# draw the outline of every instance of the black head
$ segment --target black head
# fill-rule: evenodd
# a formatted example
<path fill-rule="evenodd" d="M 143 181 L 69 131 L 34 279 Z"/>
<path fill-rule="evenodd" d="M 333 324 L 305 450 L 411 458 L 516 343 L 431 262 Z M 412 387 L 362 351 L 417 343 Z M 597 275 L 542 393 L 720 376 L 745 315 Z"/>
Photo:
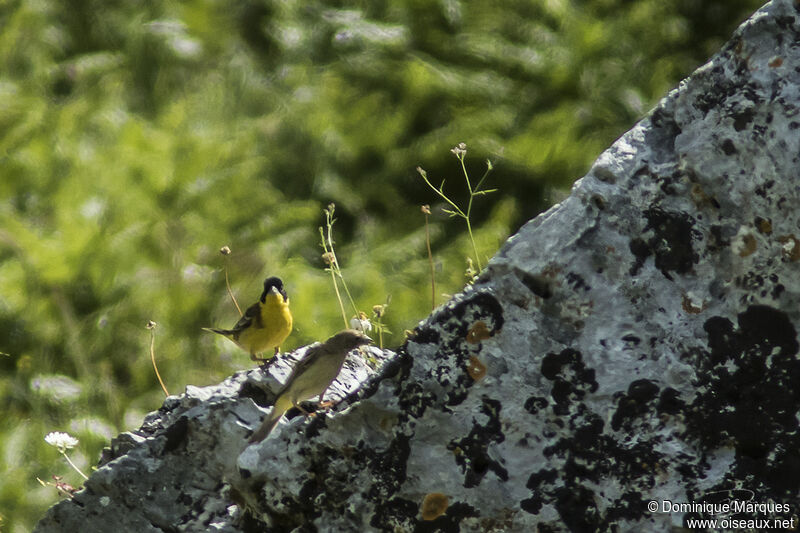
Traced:
<path fill-rule="evenodd" d="M 282 296 L 284 301 L 288 299 L 288 295 L 284 289 L 283 283 L 281 279 L 277 277 L 268 277 L 264 282 L 264 289 L 260 298 L 261 302 L 265 302 L 267 295 L 274 286 Z"/>

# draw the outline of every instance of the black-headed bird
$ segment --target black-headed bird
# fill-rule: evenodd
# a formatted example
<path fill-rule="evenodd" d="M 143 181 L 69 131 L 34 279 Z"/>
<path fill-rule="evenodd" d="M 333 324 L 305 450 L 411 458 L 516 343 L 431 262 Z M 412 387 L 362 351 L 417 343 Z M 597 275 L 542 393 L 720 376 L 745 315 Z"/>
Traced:
<path fill-rule="evenodd" d="M 318 396 L 320 404 L 326 391 L 338 375 L 349 352 L 357 347 L 371 343 L 372 339 L 359 331 L 348 329 L 335 334 L 324 342 L 310 347 L 303 358 L 296 365 L 277 395 L 271 412 L 249 439 L 249 443 L 260 442 L 266 438 L 286 411 L 293 406 L 308 414 L 298 403 Z"/>
<path fill-rule="evenodd" d="M 265 280 L 263 291 L 258 301 L 249 307 L 232 329 L 202 328 L 224 336 L 249 353 L 252 360 L 263 363 L 270 360 L 279 352 L 280 346 L 292 331 L 293 320 L 289 307 L 289 298 L 283 286 L 282 280 L 276 277 L 270 277 Z M 274 349 L 274 354 L 270 354 L 266 357 L 260 357 L 256 355 Z"/>

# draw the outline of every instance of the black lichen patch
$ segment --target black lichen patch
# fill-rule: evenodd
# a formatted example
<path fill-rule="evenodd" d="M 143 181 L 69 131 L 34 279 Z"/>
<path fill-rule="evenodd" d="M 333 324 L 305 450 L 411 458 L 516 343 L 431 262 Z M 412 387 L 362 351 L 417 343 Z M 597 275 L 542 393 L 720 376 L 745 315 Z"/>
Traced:
<path fill-rule="evenodd" d="M 380 452 L 369 452 L 367 456 L 366 467 L 369 471 L 373 479 L 373 483 L 367 495 L 370 500 L 377 501 L 384 500 L 391 497 L 399 491 L 406 479 L 407 462 L 411 452 L 410 443 L 411 436 L 399 435 L 394 438 L 386 449 Z"/>
<path fill-rule="evenodd" d="M 659 387 L 649 380 L 643 379 L 634 381 L 629 385 L 627 393 L 616 394 L 617 408 L 611 420 L 612 429 L 617 431 L 624 427 L 628 430 L 633 430 L 634 420 L 647 414 L 651 414 L 655 412 L 655 400 L 659 392 Z"/>
<path fill-rule="evenodd" d="M 685 408 L 685 404 L 679 397 L 678 391 L 670 387 L 666 387 L 661 393 L 656 408 L 659 415 L 669 414 L 670 415 L 676 415 L 682 412 Z"/>
<path fill-rule="evenodd" d="M 383 531 L 408 531 L 412 529 L 417 521 L 416 517 L 419 507 L 417 503 L 403 498 L 392 498 L 382 501 L 378 501 L 375 506 L 375 510 L 370 520 L 370 525 L 373 527 Z"/>
<path fill-rule="evenodd" d="M 533 415 L 538 414 L 542 410 L 546 408 L 549 404 L 547 398 L 538 396 L 530 396 L 525 402 L 523 408 L 529 413 Z"/>
<path fill-rule="evenodd" d="M 546 494 L 551 492 L 558 477 L 557 471 L 553 469 L 543 469 L 531 474 L 526 484 L 527 488 L 533 491 L 532 496 L 519 502 L 522 509 L 531 514 L 538 514 L 545 502 L 549 502 L 549 498 L 545 498 Z M 541 489 L 546 488 L 546 490 Z"/>
<path fill-rule="evenodd" d="M 613 523 L 623 520 L 635 520 L 641 517 L 641 511 L 647 504 L 648 498 L 640 492 L 636 491 L 629 491 L 624 493 L 621 497 L 615 500 L 609 507 L 606 519 L 609 523 Z"/>
<path fill-rule="evenodd" d="M 639 441 L 633 446 L 619 444 L 630 440 L 623 437 L 614 437 L 604 434 L 604 423 L 600 416 L 581 405 L 570 418 L 571 437 L 558 439 L 553 445 L 546 448 L 544 452 L 550 465 L 559 465 L 557 469 L 545 469 L 534 472 L 530 475 L 526 487 L 532 491 L 531 496 L 520 502 L 521 508 L 528 513 L 537 514 L 545 504 L 553 505 L 558 511 L 562 521 L 574 531 L 613 531 L 619 521 L 640 519 L 647 515 L 646 506 L 636 506 L 635 494 L 644 494 L 656 485 L 655 479 L 665 458 L 655 450 L 658 439 L 643 439 L 638 435 Z M 605 506 L 606 511 L 601 511 L 596 505 L 597 498 L 603 496 L 594 494 L 594 486 L 609 478 L 615 478 L 620 485 L 629 487 L 628 495 L 620 501 L 625 505 L 615 506 Z"/>
<path fill-rule="evenodd" d="M 456 318 L 460 323 L 458 330 L 458 337 L 464 337 L 471 324 L 473 324 L 479 320 L 483 321 L 491 331 L 500 331 L 504 325 L 503 310 L 501 304 L 494 295 L 487 291 L 481 291 L 465 300 L 457 303 L 450 310 L 450 318 Z"/>
<path fill-rule="evenodd" d="M 704 328 L 708 336 L 708 349 L 684 355 L 696 368 L 698 396 L 686 409 L 687 439 L 697 440 L 706 449 L 713 450 L 722 446 L 733 446 L 737 459 L 730 474 L 731 479 L 748 480 L 747 488 L 753 490 L 763 499 L 771 497 L 780 502 L 797 493 L 800 488 L 800 429 L 797 418 L 800 407 L 800 365 L 796 329 L 784 312 L 765 305 L 753 305 L 738 315 L 736 327 L 727 317 L 712 317 L 706 321 Z"/>
<path fill-rule="evenodd" d="M 737 131 L 741 131 L 745 129 L 754 119 L 755 113 L 753 109 L 749 109 L 733 114 L 734 122 L 734 129 Z"/>
<path fill-rule="evenodd" d="M 648 221 L 642 233 L 652 232 L 652 236 L 632 239 L 629 245 L 630 249 L 636 260 L 630 270 L 631 275 L 637 274 L 648 257 L 652 255 L 655 257 L 655 265 L 667 279 L 672 280 L 671 272 L 683 275 L 689 273 L 695 264 L 700 260 L 693 247 L 693 240 L 700 238 L 700 232 L 694 228 L 695 222 L 694 218 L 684 212 L 668 212 L 658 207 L 653 207 L 646 210 L 644 214 Z"/>
<path fill-rule="evenodd" d="M 346 459 L 340 451 L 327 446 L 319 446 L 309 461 L 305 480 L 297 494 L 286 494 L 279 498 L 279 502 L 269 501 L 263 490 L 254 490 L 260 497 L 259 508 L 267 510 L 275 508 L 278 502 L 281 506 L 282 512 L 270 511 L 270 519 L 275 531 L 294 531 L 325 511 L 336 513 L 344 512 L 346 501 L 354 492 L 353 485 L 348 476 L 341 473 L 333 466 Z"/>
<path fill-rule="evenodd" d="M 742 275 L 734 278 L 734 284 L 743 289 L 748 293 L 747 299 L 751 298 L 755 299 L 757 298 L 761 300 L 768 298 L 777 299 L 786 288 L 780 283 L 780 279 L 776 273 L 769 274 L 762 272 L 750 271 Z"/>
<path fill-rule="evenodd" d="M 738 151 L 735 146 L 731 139 L 725 139 L 722 144 L 721 147 L 723 151 L 726 155 L 733 155 L 739 152 Z"/>
<path fill-rule="evenodd" d="M 407 353 L 407 343 L 399 349 L 396 356 L 387 362 L 382 368 L 379 375 L 368 380 L 363 386 L 347 396 L 346 399 L 348 402 L 371 397 L 377 392 L 382 383 L 388 380 L 393 380 L 395 387 L 395 394 L 400 397 L 409 393 L 404 393 L 405 388 L 409 386 L 408 378 L 414 363 L 413 358 Z"/>
<path fill-rule="evenodd" d="M 576 273 L 571 272 L 567 274 L 566 279 L 567 283 L 575 290 L 581 290 L 585 292 L 590 291 L 591 287 L 586 283 L 583 277 Z"/>
<path fill-rule="evenodd" d="M 447 308 L 435 315 L 430 323 L 418 330 L 420 336 L 429 337 L 428 330 L 435 330 L 438 336 L 437 349 L 432 360 L 424 363 L 429 366 L 435 365 L 429 372 L 445 392 L 442 399 L 444 406 L 449 407 L 462 404 L 476 380 L 467 372 L 470 367 L 470 357 L 476 354 L 481 348 L 481 344 L 501 330 L 504 324 L 503 309 L 496 297 L 487 290 L 480 290 L 461 301 L 449 304 Z M 482 322 L 483 340 L 476 344 L 469 333 L 477 322 Z"/>
<path fill-rule="evenodd" d="M 475 422 L 469 434 L 465 438 L 450 441 L 446 448 L 454 453 L 455 460 L 465 475 L 464 487 L 470 488 L 479 485 L 486 473 L 491 471 L 502 481 L 508 480 L 508 472 L 499 462 L 491 458 L 488 452 L 489 446 L 493 443 L 499 443 L 505 441 L 505 436 L 502 431 L 499 415 L 502 407 L 499 401 L 484 396 L 481 411 L 490 418 L 484 426 Z"/>
<path fill-rule="evenodd" d="M 440 340 L 440 335 L 438 331 L 432 328 L 428 327 L 420 327 L 414 331 L 413 342 L 420 344 L 437 344 Z"/>
<path fill-rule="evenodd" d="M 551 396 L 555 403 L 553 410 L 557 415 L 568 415 L 571 403 L 582 400 L 587 392 L 593 392 L 597 390 L 598 384 L 595 378 L 595 370 L 587 367 L 583 362 L 581 353 L 572 349 L 566 349 L 559 353 L 549 353 L 542 359 L 541 372 L 544 377 L 553 382 Z"/>
<path fill-rule="evenodd" d="M 570 531 L 597 531 L 596 526 L 600 521 L 600 514 L 596 505 L 594 496 L 594 492 L 582 486 L 575 487 L 566 487 L 560 488 L 555 491 L 555 506 L 561 518 L 567 526 Z"/>
<path fill-rule="evenodd" d="M 398 404 L 400 408 L 400 421 L 406 421 L 412 418 L 421 418 L 427 408 L 434 404 L 435 400 L 435 395 L 430 392 L 426 392 L 420 384 L 415 382 L 406 383 L 401 389 L 398 396 Z"/>

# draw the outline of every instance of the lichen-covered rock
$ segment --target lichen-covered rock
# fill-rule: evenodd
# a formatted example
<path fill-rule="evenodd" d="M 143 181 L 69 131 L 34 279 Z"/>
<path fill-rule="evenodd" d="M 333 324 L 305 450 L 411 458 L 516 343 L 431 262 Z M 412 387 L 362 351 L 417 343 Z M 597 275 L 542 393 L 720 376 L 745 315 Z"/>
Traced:
<path fill-rule="evenodd" d="M 245 448 L 246 436 L 270 398 L 255 381 L 257 372 L 236 375 L 218 388 L 194 389 L 170 401 L 137 432 L 117 441 L 107 462 L 74 500 L 55 505 L 39 525 L 39 531 L 67 531 L 81 519 L 79 531 L 106 531 L 99 525 L 113 505 L 118 530 L 333 531 L 666 531 L 703 515 L 699 507 L 734 499 L 762 505 L 743 513 L 716 513 L 714 519 L 795 519 L 800 509 L 800 363 L 797 334 L 800 317 L 800 52 L 800 8 L 791 0 L 773 0 L 742 26 L 721 52 L 661 101 L 655 110 L 603 154 L 566 200 L 527 224 L 503 247 L 477 282 L 418 326 L 413 338 L 363 387 L 338 404 L 333 414 L 283 422 L 264 442 Z M 665 512 L 665 500 L 695 508 Z"/>
<path fill-rule="evenodd" d="M 211 531 L 232 533 L 241 531 L 246 521 L 235 502 L 241 500 L 226 480 L 236 471 L 237 457 L 247 445 L 247 438 L 269 409 L 281 384 L 287 377 L 296 360 L 304 355 L 306 347 L 280 358 L 271 365 L 267 374 L 258 369 L 238 372 L 219 385 L 201 388 L 189 386 L 184 394 L 167 398 L 161 409 L 148 415 L 140 429 L 116 437 L 105 451 L 98 468 L 75 496 L 52 507 L 37 525 L 36 532 L 122 533 L 175 531 L 198 532 Z M 345 362 L 340 378 L 328 391 L 327 398 L 340 402 L 375 373 L 371 365 L 380 366 L 393 353 L 370 347 L 366 353 L 375 360 L 368 365 L 362 357 L 351 355 Z M 317 424 L 326 416 L 319 414 Z"/>

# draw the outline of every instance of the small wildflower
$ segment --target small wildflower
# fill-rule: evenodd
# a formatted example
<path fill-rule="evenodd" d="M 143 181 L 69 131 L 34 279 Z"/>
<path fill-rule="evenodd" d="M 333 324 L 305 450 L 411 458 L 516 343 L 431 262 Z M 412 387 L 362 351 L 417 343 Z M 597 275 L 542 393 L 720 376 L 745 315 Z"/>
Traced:
<path fill-rule="evenodd" d="M 48 487 L 53 487 L 57 489 L 60 493 L 68 497 L 72 498 L 77 489 L 68 483 L 62 481 L 63 478 L 61 476 L 53 475 L 52 478 L 55 481 L 51 482 L 46 482 L 41 479 L 37 477 L 37 481 L 43 486 Z"/>
<path fill-rule="evenodd" d="M 417 165 L 416 170 L 423 178 L 427 178 L 427 174 L 426 171 L 419 166 L 418 167 Z"/>
<path fill-rule="evenodd" d="M 151 330 L 156 328 L 157 324 L 156 322 L 152 320 L 148 320 L 148 321 L 146 325 L 146 329 Z"/>
<path fill-rule="evenodd" d="M 220 248 L 220 252 L 221 254 L 226 256 L 230 254 L 231 254 L 231 250 L 228 246 L 224 246 Z"/>
<path fill-rule="evenodd" d="M 377 318 L 381 319 L 385 311 L 385 305 L 377 305 L 373 306 L 372 310 L 376 318 Z"/>
<path fill-rule="evenodd" d="M 326 252 L 321 255 L 321 256 L 325 263 L 325 264 L 329 265 L 333 265 L 336 263 L 336 259 L 334 253 L 330 252 Z"/>
<path fill-rule="evenodd" d="M 360 311 L 359 316 L 353 316 L 350 321 L 350 328 L 361 331 L 364 333 L 366 333 L 372 330 L 372 325 L 366 314 Z"/>
<path fill-rule="evenodd" d="M 461 158 L 466 155 L 466 144 L 462 142 L 463 143 L 460 143 L 455 147 L 451 149 L 451 152 L 458 157 Z"/>
<path fill-rule="evenodd" d="M 52 477 L 54 480 L 54 485 L 59 492 L 67 496 L 72 497 L 77 491 L 77 489 L 69 483 L 62 481 L 62 477 L 53 475 Z"/>
<path fill-rule="evenodd" d="M 330 214 L 332 216 L 335 210 L 335 203 L 332 202 L 328 204 L 327 209 L 327 210 Z"/>
<path fill-rule="evenodd" d="M 486 164 L 487 162 L 487 168 L 489 171 L 493 170 L 493 165 L 491 161 L 492 160 L 487 159 Z"/>
<path fill-rule="evenodd" d="M 466 259 L 467 264 L 467 268 L 465 272 L 465 275 L 468 280 L 473 280 L 477 274 L 477 272 L 474 268 L 472 259 L 468 257 Z"/>
<path fill-rule="evenodd" d="M 421 212 L 427 215 L 429 215 L 431 214 L 430 205 L 426 204 L 421 206 Z"/>
<path fill-rule="evenodd" d="M 64 432 L 50 432 L 45 437 L 45 441 L 49 444 L 58 448 L 61 453 L 68 449 L 74 448 L 79 443 L 78 439 Z"/>

